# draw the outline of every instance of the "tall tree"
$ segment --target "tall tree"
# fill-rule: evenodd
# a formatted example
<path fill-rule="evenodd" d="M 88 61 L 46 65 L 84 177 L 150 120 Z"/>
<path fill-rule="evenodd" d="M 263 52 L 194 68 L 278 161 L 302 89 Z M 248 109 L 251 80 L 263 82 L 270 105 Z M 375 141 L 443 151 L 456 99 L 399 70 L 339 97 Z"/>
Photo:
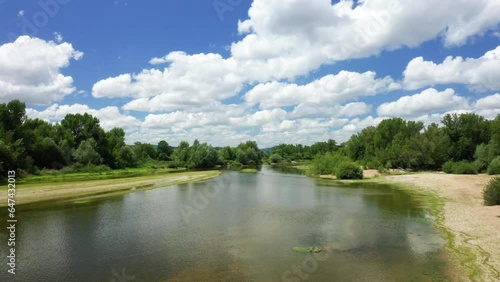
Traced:
<path fill-rule="evenodd" d="M 444 125 L 444 129 L 451 142 L 449 152 L 450 157 L 457 161 L 466 160 L 471 162 L 474 158 L 475 151 L 477 146 L 483 143 L 489 143 L 491 135 L 490 128 L 490 123 L 481 116 L 471 113 L 459 114 L 449 114 L 444 117 L 442 121 Z"/>
<path fill-rule="evenodd" d="M 169 160 L 173 152 L 173 148 L 164 140 L 163 140 L 159 142 L 157 146 L 157 154 L 159 159 L 162 160 Z"/>

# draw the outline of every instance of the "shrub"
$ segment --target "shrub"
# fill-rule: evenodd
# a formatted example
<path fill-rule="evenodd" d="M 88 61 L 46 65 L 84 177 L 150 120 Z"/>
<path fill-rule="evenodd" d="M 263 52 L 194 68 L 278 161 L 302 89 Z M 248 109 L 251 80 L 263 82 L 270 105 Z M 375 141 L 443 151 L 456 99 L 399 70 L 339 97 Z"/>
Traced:
<path fill-rule="evenodd" d="M 96 173 L 107 172 L 111 170 L 108 166 L 104 165 L 93 165 L 91 164 L 87 165 L 83 165 L 79 163 L 74 164 L 74 165 L 65 167 L 59 171 L 64 174 L 69 173 Z"/>
<path fill-rule="evenodd" d="M 320 155 L 316 156 L 312 163 L 310 171 L 311 175 L 327 175 L 336 174 L 337 168 L 340 164 L 351 161 L 348 157 L 337 154 L 328 153 L 324 155 Z"/>
<path fill-rule="evenodd" d="M 284 160 L 283 159 L 279 154 L 274 154 L 270 156 L 269 161 L 272 163 L 280 163 Z"/>
<path fill-rule="evenodd" d="M 442 166 L 442 170 L 446 173 L 451 174 L 477 174 L 478 172 L 476 166 L 472 163 L 466 161 L 462 161 L 458 162 L 448 161 Z"/>
<path fill-rule="evenodd" d="M 352 162 L 344 162 L 337 166 L 336 175 L 337 179 L 363 179 L 363 170 L 356 164 Z"/>
<path fill-rule="evenodd" d="M 483 194 L 484 204 L 488 206 L 500 205 L 500 177 L 491 180 L 490 182 L 483 191 Z"/>
<path fill-rule="evenodd" d="M 227 165 L 227 168 L 230 169 L 236 169 L 236 170 L 244 168 L 243 167 L 243 166 L 240 162 L 236 161 L 229 161 Z"/>
<path fill-rule="evenodd" d="M 488 167 L 488 174 L 491 175 L 499 175 L 500 173 L 500 157 L 497 157 L 492 161 Z"/>
<path fill-rule="evenodd" d="M 454 163 L 453 161 L 447 161 L 442 167 L 442 171 L 448 174 L 452 174 L 453 173 L 453 169 Z"/>
<path fill-rule="evenodd" d="M 477 174 L 478 172 L 474 164 L 466 161 L 462 161 L 454 164 L 453 173 L 456 174 Z"/>

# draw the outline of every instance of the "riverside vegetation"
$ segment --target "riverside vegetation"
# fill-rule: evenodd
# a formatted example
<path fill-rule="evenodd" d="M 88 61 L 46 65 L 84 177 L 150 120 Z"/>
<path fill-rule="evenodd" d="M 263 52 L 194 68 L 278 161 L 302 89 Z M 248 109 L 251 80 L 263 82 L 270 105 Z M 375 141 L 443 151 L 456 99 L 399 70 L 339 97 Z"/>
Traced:
<path fill-rule="evenodd" d="M 207 169 L 222 167 L 254 172 L 264 161 L 271 164 L 310 164 L 309 175 L 334 175 L 339 179 L 363 179 L 362 168 L 384 170 L 397 169 L 414 171 L 431 170 L 442 170 L 447 173 L 462 174 L 488 173 L 492 175 L 500 174 L 500 114 L 493 121 L 472 113 L 446 115 L 442 120 L 442 127 L 434 123 L 426 127 L 422 122 L 408 121 L 398 118 L 384 120 L 377 126 L 367 127 L 344 143 L 339 145 L 334 139 L 316 143 L 310 146 L 282 144 L 262 152 L 254 141 L 247 141 L 235 147 L 215 147 L 195 140 L 192 145 L 183 140 L 175 149 L 165 139 L 154 145 L 138 142 L 128 146 L 125 142 L 125 131 L 118 127 L 105 132 L 98 119 L 89 114 L 68 114 L 58 123 L 52 124 L 43 120 L 26 118 L 26 105 L 17 99 L 5 104 L 0 104 L 0 177 L 5 177 L 7 171 L 16 168 L 20 176 L 29 176 L 32 180 L 69 179 L 81 180 L 90 174 L 92 178 L 115 178 L 134 175 L 144 175 L 149 173 Z"/>

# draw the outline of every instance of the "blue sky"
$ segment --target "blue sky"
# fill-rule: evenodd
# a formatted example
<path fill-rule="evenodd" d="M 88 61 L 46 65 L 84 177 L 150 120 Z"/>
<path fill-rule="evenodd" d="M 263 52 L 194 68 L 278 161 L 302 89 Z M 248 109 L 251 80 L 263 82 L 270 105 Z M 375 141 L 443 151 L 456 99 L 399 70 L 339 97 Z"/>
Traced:
<path fill-rule="evenodd" d="M 184 139 L 191 142 L 196 138 L 217 145 L 232 145 L 251 139 L 266 147 L 285 142 L 309 144 L 330 138 L 343 142 L 366 126 L 377 125 L 382 119 L 398 116 L 427 123 L 437 122 L 448 112 L 474 112 L 493 119 L 500 111 L 500 5 L 497 0 L 461 1 L 400 0 L 330 1 L 326 0 L 240 1 L 236 0 L 182 1 L 140 1 L 0 0 L 0 103 L 19 98 L 27 103 L 29 117 L 58 122 L 68 113 L 88 112 L 100 118 L 102 126 L 108 129 L 117 126 L 126 129 L 128 144 L 137 141 L 155 143 L 163 139 L 174 145 Z"/>

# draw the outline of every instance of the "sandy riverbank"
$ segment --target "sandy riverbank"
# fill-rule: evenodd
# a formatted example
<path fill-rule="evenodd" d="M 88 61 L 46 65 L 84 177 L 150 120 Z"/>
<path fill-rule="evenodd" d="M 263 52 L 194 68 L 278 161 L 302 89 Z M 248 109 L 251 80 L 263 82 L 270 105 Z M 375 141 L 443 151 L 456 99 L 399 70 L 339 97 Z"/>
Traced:
<path fill-rule="evenodd" d="M 138 191 L 202 180 L 216 177 L 221 173 L 218 171 L 197 171 L 193 172 L 184 172 L 124 178 L 70 182 L 60 182 L 35 184 L 18 184 L 16 188 L 16 205 L 50 201 L 70 201 L 85 200 L 113 196 Z M 0 207 L 7 206 L 7 194 L 5 189 L 5 193 L 0 193 Z"/>
<path fill-rule="evenodd" d="M 436 192 L 441 197 L 445 199 L 443 224 L 454 236 L 454 250 L 465 250 L 466 255 L 455 254 L 458 262 L 467 268 L 471 262 L 466 259 L 473 260 L 479 273 L 475 274 L 468 268 L 468 275 L 477 281 L 500 281 L 500 206 L 489 207 L 483 206 L 482 191 L 492 177 L 485 175 L 449 175 L 441 173 L 422 173 L 418 174 L 384 176 L 379 178 L 385 182 L 394 183 L 418 187 Z M 464 277 L 463 281 L 469 280 Z"/>

